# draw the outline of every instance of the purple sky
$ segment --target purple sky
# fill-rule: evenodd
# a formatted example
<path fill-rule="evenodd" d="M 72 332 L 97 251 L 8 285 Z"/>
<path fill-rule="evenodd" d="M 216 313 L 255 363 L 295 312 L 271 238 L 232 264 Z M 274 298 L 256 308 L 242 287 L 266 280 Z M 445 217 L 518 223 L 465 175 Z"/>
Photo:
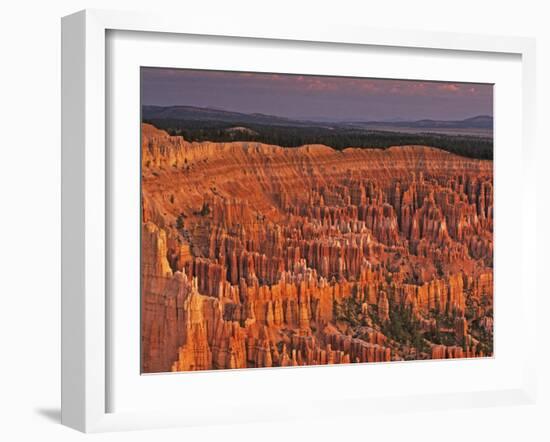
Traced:
<path fill-rule="evenodd" d="M 313 119 L 339 121 L 350 120 L 416 120 L 426 118 L 444 120 L 462 119 L 478 115 L 493 115 L 493 86 L 486 84 L 418 81 L 299 75 L 212 71 L 162 68 L 141 68 L 141 83 L 142 105 L 185 105 L 216 108 L 247 113 L 261 113 L 299 119 Z"/>

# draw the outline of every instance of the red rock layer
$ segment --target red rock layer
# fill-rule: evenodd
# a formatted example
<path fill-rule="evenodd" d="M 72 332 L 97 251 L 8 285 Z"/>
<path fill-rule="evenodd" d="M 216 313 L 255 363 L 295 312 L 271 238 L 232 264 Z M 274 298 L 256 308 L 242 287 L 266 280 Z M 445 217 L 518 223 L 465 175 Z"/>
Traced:
<path fill-rule="evenodd" d="M 414 146 L 385 149 L 349 149 L 339 152 L 325 146 L 285 148 L 248 142 L 218 143 L 188 143 L 180 137 L 171 137 L 149 125 L 142 125 L 142 372 L 151 372 L 388 361 L 392 360 L 487 356 L 492 353 L 492 229 L 493 225 L 492 162 L 462 158 L 433 148 Z"/>

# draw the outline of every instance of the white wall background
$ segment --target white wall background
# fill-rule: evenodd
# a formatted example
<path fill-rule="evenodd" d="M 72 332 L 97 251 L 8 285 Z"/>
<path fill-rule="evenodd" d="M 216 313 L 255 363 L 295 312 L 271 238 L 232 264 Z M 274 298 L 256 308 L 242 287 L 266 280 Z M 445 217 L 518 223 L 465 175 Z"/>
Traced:
<path fill-rule="evenodd" d="M 21 0 L 4 4 L 0 13 L 0 236 L 0 441 L 39 440 L 77 441 L 89 437 L 100 441 L 201 440 L 277 441 L 284 440 L 443 440 L 447 441 L 508 440 L 550 440 L 547 422 L 550 415 L 550 383 L 546 377 L 550 372 L 548 313 L 550 306 L 543 281 L 547 263 L 549 211 L 543 201 L 548 199 L 547 167 L 550 147 L 545 136 L 550 115 L 548 106 L 550 73 L 550 31 L 545 2 L 533 0 L 515 2 L 462 0 L 453 2 L 422 0 L 365 1 L 281 0 L 270 2 L 240 0 L 191 2 L 159 0 L 62 0 L 54 1 Z M 60 17 L 86 7 L 162 11 L 181 16 L 182 24 L 199 14 L 222 16 L 243 28 L 250 21 L 309 20 L 328 27 L 332 23 L 360 24 L 381 27 L 535 36 L 538 40 L 538 92 L 539 154 L 537 163 L 539 202 L 538 236 L 539 305 L 540 399 L 536 406 L 510 407 L 370 416 L 363 419 L 273 423 L 237 426 L 108 434 L 86 436 L 59 425 L 60 307 Z"/>

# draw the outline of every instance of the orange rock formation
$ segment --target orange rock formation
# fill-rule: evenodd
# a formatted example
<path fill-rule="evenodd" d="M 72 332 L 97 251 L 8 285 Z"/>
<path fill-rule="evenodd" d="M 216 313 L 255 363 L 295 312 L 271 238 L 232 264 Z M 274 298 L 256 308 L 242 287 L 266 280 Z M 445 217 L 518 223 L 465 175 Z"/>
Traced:
<path fill-rule="evenodd" d="M 383 150 L 350 148 L 340 152 L 318 144 L 291 149 L 248 142 L 216 143 L 189 143 L 144 123 L 142 130 L 142 372 L 154 372 L 372 362 L 399 360 L 488 356 L 492 354 L 492 295 L 493 217 L 492 162 L 459 157 L 434 148 L 415 146 L 395 147 Z"/>

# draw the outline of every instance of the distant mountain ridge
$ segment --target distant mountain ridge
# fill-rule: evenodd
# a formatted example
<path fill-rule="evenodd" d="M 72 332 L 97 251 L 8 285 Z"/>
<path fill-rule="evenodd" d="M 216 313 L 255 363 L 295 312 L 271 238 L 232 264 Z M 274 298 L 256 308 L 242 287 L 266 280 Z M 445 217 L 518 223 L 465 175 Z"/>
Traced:
<path fill-rule="evenodd" d="M 464 128 L 493 129 L 493 117 L 486 115 L 479 115 L 461 120 L 442 120 L 424 119 L 413 121 L 392 121 L 394 122 L 381 121 L 353 122 L 349 124 L 373 125 L 380 126 L 384 125 L 392 127 L 440 128 L 438 129 L 450 128 L 448 129 Z"/>
<path fill-rule="evenodd" d="M 493 117 L 488 115 L 480 115 L 460 120 L 444 120 L 424 119 L 412 121 L 367 121 L 360 120 L 345 122 L 333 122 L 302 119 L 295 119 L 259 113 L 243 113 L 234 111 L 183 105 L 168 106 L 142 105 L 142 120 L 149 120 L 166 119 L 177 120 L 200 121 L 207 120 L 226 123 L 253 124 L 300 127 L 305 126 L 318 126 L 322 127 L 331 126 L 335 128 L 340 127 L 359 127 L 365 129 L 371 127 L 379 129 L 383 127 L 390 129 L 404 128 L 431 129 L 493 129 Z"/>
<path fill-rule="evenodd" d="M 142 108 L 142 119 L 146 120 L 165 119 L 196 121 L 202 121 L 207 120 L 226 123 L 255 124 L 269 125 L 300 126 L 310 126 L 317 123 L 257 113 L 248 114 L 239 112 L 216 109 L 182 105 L 172 106 L 165 106 L 144 105 Z"/>

